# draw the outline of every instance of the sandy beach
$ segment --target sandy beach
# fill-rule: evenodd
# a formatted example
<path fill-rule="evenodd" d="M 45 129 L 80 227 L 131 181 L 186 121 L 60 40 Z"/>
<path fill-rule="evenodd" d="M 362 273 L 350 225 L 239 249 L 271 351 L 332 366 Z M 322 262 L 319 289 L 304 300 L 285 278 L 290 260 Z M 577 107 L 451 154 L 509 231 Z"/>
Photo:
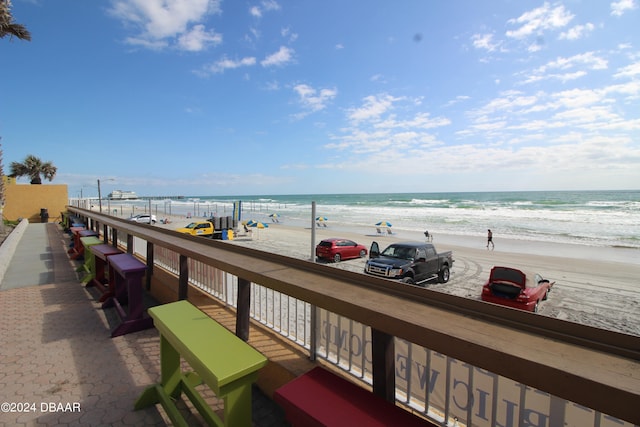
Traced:
<path fill-rule="evenodd" d="M 640 336 L 640 253 L 634 249 L 586 246 L 529 241 L 507 240 L 494 235 L 495 249 L 491 251 L 486 249 L 484 239 L 445 235 L 435 235 L 433 242 L 438 251 L 452 250 L 455 262 L 451 274 L 451 279 L 447 284 L 429 283 L 429 288 L 446 293 L 468 298 L 479 299 L 481 288 L 493 265 L 509 266 L 539 273 L 544 277 L 557 282 L 548 299 L 541 304 L 539 314 L 624 333 Z M 271 222 L 266 229 L 252 228 L 250 235 L 241 235 L 226 242 L 302 259 L 311 259 L 312 249 L 312 231 L 310 227 L 300 227 Z M 368 247 L 376 240 L 382 249 L 392 242 L 425 239 L 422 235 L 401 234 L 377 235 L 375 230 L 349 230 L 334 226 L 329 223 L 327 227 L 316 228 L 316 243 L 325 238 L 332 237 L 348 238 Z M 366 259 L 355 259 L 326 265 L 362 273 Z M 169 224 L 156 224 L 162 228 L 177 229 L 198 218 L 172 217 Z"/>

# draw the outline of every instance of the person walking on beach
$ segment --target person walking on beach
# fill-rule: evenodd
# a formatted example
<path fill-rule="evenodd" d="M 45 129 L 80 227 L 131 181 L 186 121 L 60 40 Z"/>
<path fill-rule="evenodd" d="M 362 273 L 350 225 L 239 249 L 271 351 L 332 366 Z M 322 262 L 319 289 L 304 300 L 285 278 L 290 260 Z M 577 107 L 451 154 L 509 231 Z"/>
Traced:
<path fill-rule="evenodd" d="M 488 230 L 487 237 L 487 249 L 489 249 L 489 245 L 491 245 L 491 248 L 493 251 L 494 247 L 492 231 L 489 228 Z"/>

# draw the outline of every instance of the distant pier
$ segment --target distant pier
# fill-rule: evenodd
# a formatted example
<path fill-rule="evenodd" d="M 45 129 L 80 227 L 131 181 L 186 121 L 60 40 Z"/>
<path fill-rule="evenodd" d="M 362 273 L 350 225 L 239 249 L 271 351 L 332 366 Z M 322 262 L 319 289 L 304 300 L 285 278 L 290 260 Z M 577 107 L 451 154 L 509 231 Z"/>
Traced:
<path fill-rule="evenodd" d="M 140 196 L 139 195 L 138 200 L 167 200 L 165 199 L 181 200 L 185 199 L 185 196 L 181 195 L 175 196 L 177 195 L 172 195 L 174 196 Z"/>

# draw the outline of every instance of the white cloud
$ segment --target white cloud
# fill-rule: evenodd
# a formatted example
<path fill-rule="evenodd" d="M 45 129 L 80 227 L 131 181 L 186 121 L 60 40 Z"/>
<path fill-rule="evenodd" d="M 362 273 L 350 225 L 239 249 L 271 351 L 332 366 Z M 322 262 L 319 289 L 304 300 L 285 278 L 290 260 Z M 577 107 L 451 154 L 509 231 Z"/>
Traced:
<path fill-rule="evenodd" d="M 262 17 L 262 10 L 257 6 L 252 6 L 249 11 L 250 15 L 258 18 Z"/>
<path fill-rule="evenodd" d="M 483 49 L 492 52 L 496 50 L 500 45 L 500 42 L 494 41 L 494 34 L 475 34 L 471 37 L 473 46 L 478 49 Z"/>
<path fill-rule="evenodd" d="M 422 111 L 411 113 L 405 118 L 400 118 L 393 112 L 396 108 L 402 111 L 420 106 L 415 100 L 407 98 L 394 98 L 386 94 L 366 96 L 361 107 L 348 110 L 346 118 L 352 125 L 342 130 L 342 134 L 331 136 L 332 142 L 326 145 L 326 148 L 338 151 L 345 151 L 362 156 L 375 158 L 384 152 L 386 161 L 391 161 L 389 156 L 397 154 L 400 158 L 443 144 L 433 133 L 433 129 L 440 128 L 450 125 L 451 121 L 444 117 L 431 117 L 430 113 Z"/>
<path fill-rule="evenodd" d="M 293 60 L 293 55 L 295 52 L 294 50 L 285 46 L 281 46 L 279 50 L 273 54 L 269 55 L 263 60 L 261 62 L 262 67 L 280 66 L 285 65 Z"/>
<path fill-rule="evenodd" d="M 256 64 L 256 57 L 247 57 L 240 59 L 231 59 L 224 57 L 209 66 L 205 67 L 205 71 L 212 73 L 222 73 L 228 69 L 236 69 L 236 68 L 252 66 Z"/>
<path fill-rule="evenodd" d="M 581 39 L 585 37 L 594 30 L 595 26 L 590 23 L 582 25 L 577 25 L 571 28 L 567 31 L 560 34 L 559 39 L 574 40 Z"/>
<path fill-rule="evenodd" d="M 128 43 L 144 47 L 157 49 L 172 46 L 183 49 L 192 50 L 201 50 L 217 42 L 220 36 L 213 32 L 205 30 L 202 21 L 210 14 L 220 12 L 220 0 L 114 0 L 110 10 L 111 14 L 136 30 L 138 34 L 124 39 Z"/>
<path fill-rule="evenodd" d="M 552 7 L 546 2 L 540 7 L 527 12 L 515 19 L 511 19 L 507 22 L 519 27 L 514 30 L 510 30 L 506 32 L 507 37 L 518 39 L 522 39 L 531 36 L 541 35 L 545 30 L 550 30 L 564 27 L 573 19 L 574 15 L 565 10 L 563 5 Z"/>
<path fill-rule="evenodd" d="M 638 6 L 635 4 L 635 0 L 620 0 L 611 3 L 611 15 L 616 16 L 621 16 L 627 11 L 635 9 Z"/>
<path fill-rule="evenodd" d="M 447 102 L 444 106 L 444 107 L 448 107 L 453 106 L 461 102 L 467 101 L 467 100 L 471 99 L 469 96 L 465 95 L 458 95 L 453 99 Z"/>
<path fill-rule="evenodd" d="M 571 89 L 552 94 L 550 97 L 550 102 L 553 109 L 563 108 L 570 109 L 575 109 L 584 108 L 588 106 L 595 105 L 603 101 L 604 97 L 603 91 L 598 91 L 590 89 Z"/>
<path fill-rule="evenodd" d="M 631 64 L 622 68 L 618 70 L 618 72 L 614 74 L 614 77 L 618 78 L 625 77 L 632 77 L 639 76 L 640 74 L 640 62 L 636 62 L 638 63 Z"/>
<path fill-rule="evenodd" d="M 209 45 L 219 45 L 222 41 L 222 35 L 214 32 L 215 31 L 206 31 L 204 25 L 195 25 L 191 30 L 179 36 L 178 41 L 178 45 L 182 47 L 184 50 L 191 51 L 200 51 L 205 49 Z"/>
<path fill-rule="evenodd" d="M 593 52 L 587 52 L 569 57 L 559 57 L 529 72 L 523 84 L 538 82 L 542 80 L 557 80 L 565 82 L 585 76 L 588 70 L 604 70 L 608 68 L 608 61 L 602 57 Z M 563 72 L 557 72 L 558 70 Z"/>
<path fill-rule="evenodd" d="M 538 102 L 538 97 L 534 95 L 528 95 L 523 92 L 512 90 L 500 93 L 500 97 L 491 100 L 482 107 L 470 112 L 471 115 L 478 118 L 486 117 L 492 114 L 500 113 L 500 114 L 516 112 L 525 107 L 530 107 Z"/>
<path fill-rule="evenodd" d="M 527 47 L 527 51 L 531 53 L 534 53 L 539 51 L 542 50 L 542 45 L 537 41 L 533 43 L 532 43 Z"/>
<path fill-rule="evenodd" d="M 296 114 L 294 117 L 300 119 L 313 112 L 321 111 L 327 107 L 328 103 L 332 101 L 337 95 L 337 89 L 333 88 L 329 89 L 322 89 L 318 90 L 306 84 L 301 84 L 294 86 L 293 90 L 298 94 L 300 104 L 302 105 L 306 112 Z"/>
<path fill-rule="evenodd" d="M 249 10 L 250 15 L 257 18 L 261 18 L 265 12 L 277 10 L 281 8 L 278 2 L 274 0 L 264 0 L 258 5 L 252 6 Z"/>
<path fill-rule="evenodd" d="M 452 145 L 440 144 L 436 141 L 405 151 L 395 149 L 395 140 L 388 135 L 371 136 L 372 150 L 361 150 L 357 156 L 341 155 L 344 160 L 324 165 L 325 168 L 357 170 L 366 173 L 373 171 L 386 177 L 405 176 L 415 180 L 423 176 L 436 176 L 441 179 L 462 174 L 467 174 L 477 180 L 480 173 L 489 173 L 483 179 L 490 178 L 492 172 L 515 172 L 514 179 L 525 176 L 540 180 L 547 179 L 550 175 L 556 178 L 563 173 L 580 177 L 586 169 L 593 180 L 604 174 L 628 177 L 634 176 L 640 159 L 640 149 L 627 138 L 614 138 L 598 135 L 587 137 L 580 134 L 567 134 L 565 138 L 561 138 L 546 144 L 539 144 L 535 141 L 515 146 L 502 146 L 479 143 Z M 430 168 L 424 166 L 434 164 L 447 166 L 445 168 Z M 384 161 L 380 161 L 380 151 L 385 153 Z"/>
<path fill-rule="evenodd" d="M 386 119 L 379 122 L 373 126 L 377 128 L 398 129 L 416 129 L 420 130 L 429 129 L 445 126 L 452 123 L 449 119 L 441 117 L 435 119 L 430 117 L 430 113 L 424 112 L 420 112 L 415 115 L 405 120 L 398 120 L 395 116 L 391 115 Z"/>
<path fill-rule="evenodd" d="M 348 114 L 348 119 L 353 122 L 370 121 L 374 121 L 379 119 L 381 115 L 382 115 L 392 108 L 394 102 L 401 98 L 395 98 L 386 94 L 381 94 L 383 95 L 369 96 L 364 99 L 364 105 L 358 108 L 349 109 Z"/>
<path fill-rule="evenodd" d="M 627 102 L 631 101 L 635 101 L 640 99 L 640 80 L 636 80 L 623 84 L 612 85 L 605 88 L 603 92 L 608 94 L 621 96 Z"/>
<path fill-rule="evenodd" d="M 296 41 L 298 37 L 298 33 L 293 33 L 289 27 L 285 28 L 282 28 L 280 32 L 282 37 L 288 40 L 288 42 L 292 43 Z"/>

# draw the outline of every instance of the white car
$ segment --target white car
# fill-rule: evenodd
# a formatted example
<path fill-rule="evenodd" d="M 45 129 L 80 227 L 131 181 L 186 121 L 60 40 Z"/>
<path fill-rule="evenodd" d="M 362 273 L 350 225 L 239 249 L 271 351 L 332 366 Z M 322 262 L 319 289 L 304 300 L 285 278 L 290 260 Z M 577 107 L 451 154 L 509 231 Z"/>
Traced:
<path fill-rule="evenodd" d="M 155 215 L 143 214 L 138 214 L 140 215 L 136 215 L 129 218 L 130 221 L 133 221 L 138 223 L 155 224 L 157 220 Z"/>

